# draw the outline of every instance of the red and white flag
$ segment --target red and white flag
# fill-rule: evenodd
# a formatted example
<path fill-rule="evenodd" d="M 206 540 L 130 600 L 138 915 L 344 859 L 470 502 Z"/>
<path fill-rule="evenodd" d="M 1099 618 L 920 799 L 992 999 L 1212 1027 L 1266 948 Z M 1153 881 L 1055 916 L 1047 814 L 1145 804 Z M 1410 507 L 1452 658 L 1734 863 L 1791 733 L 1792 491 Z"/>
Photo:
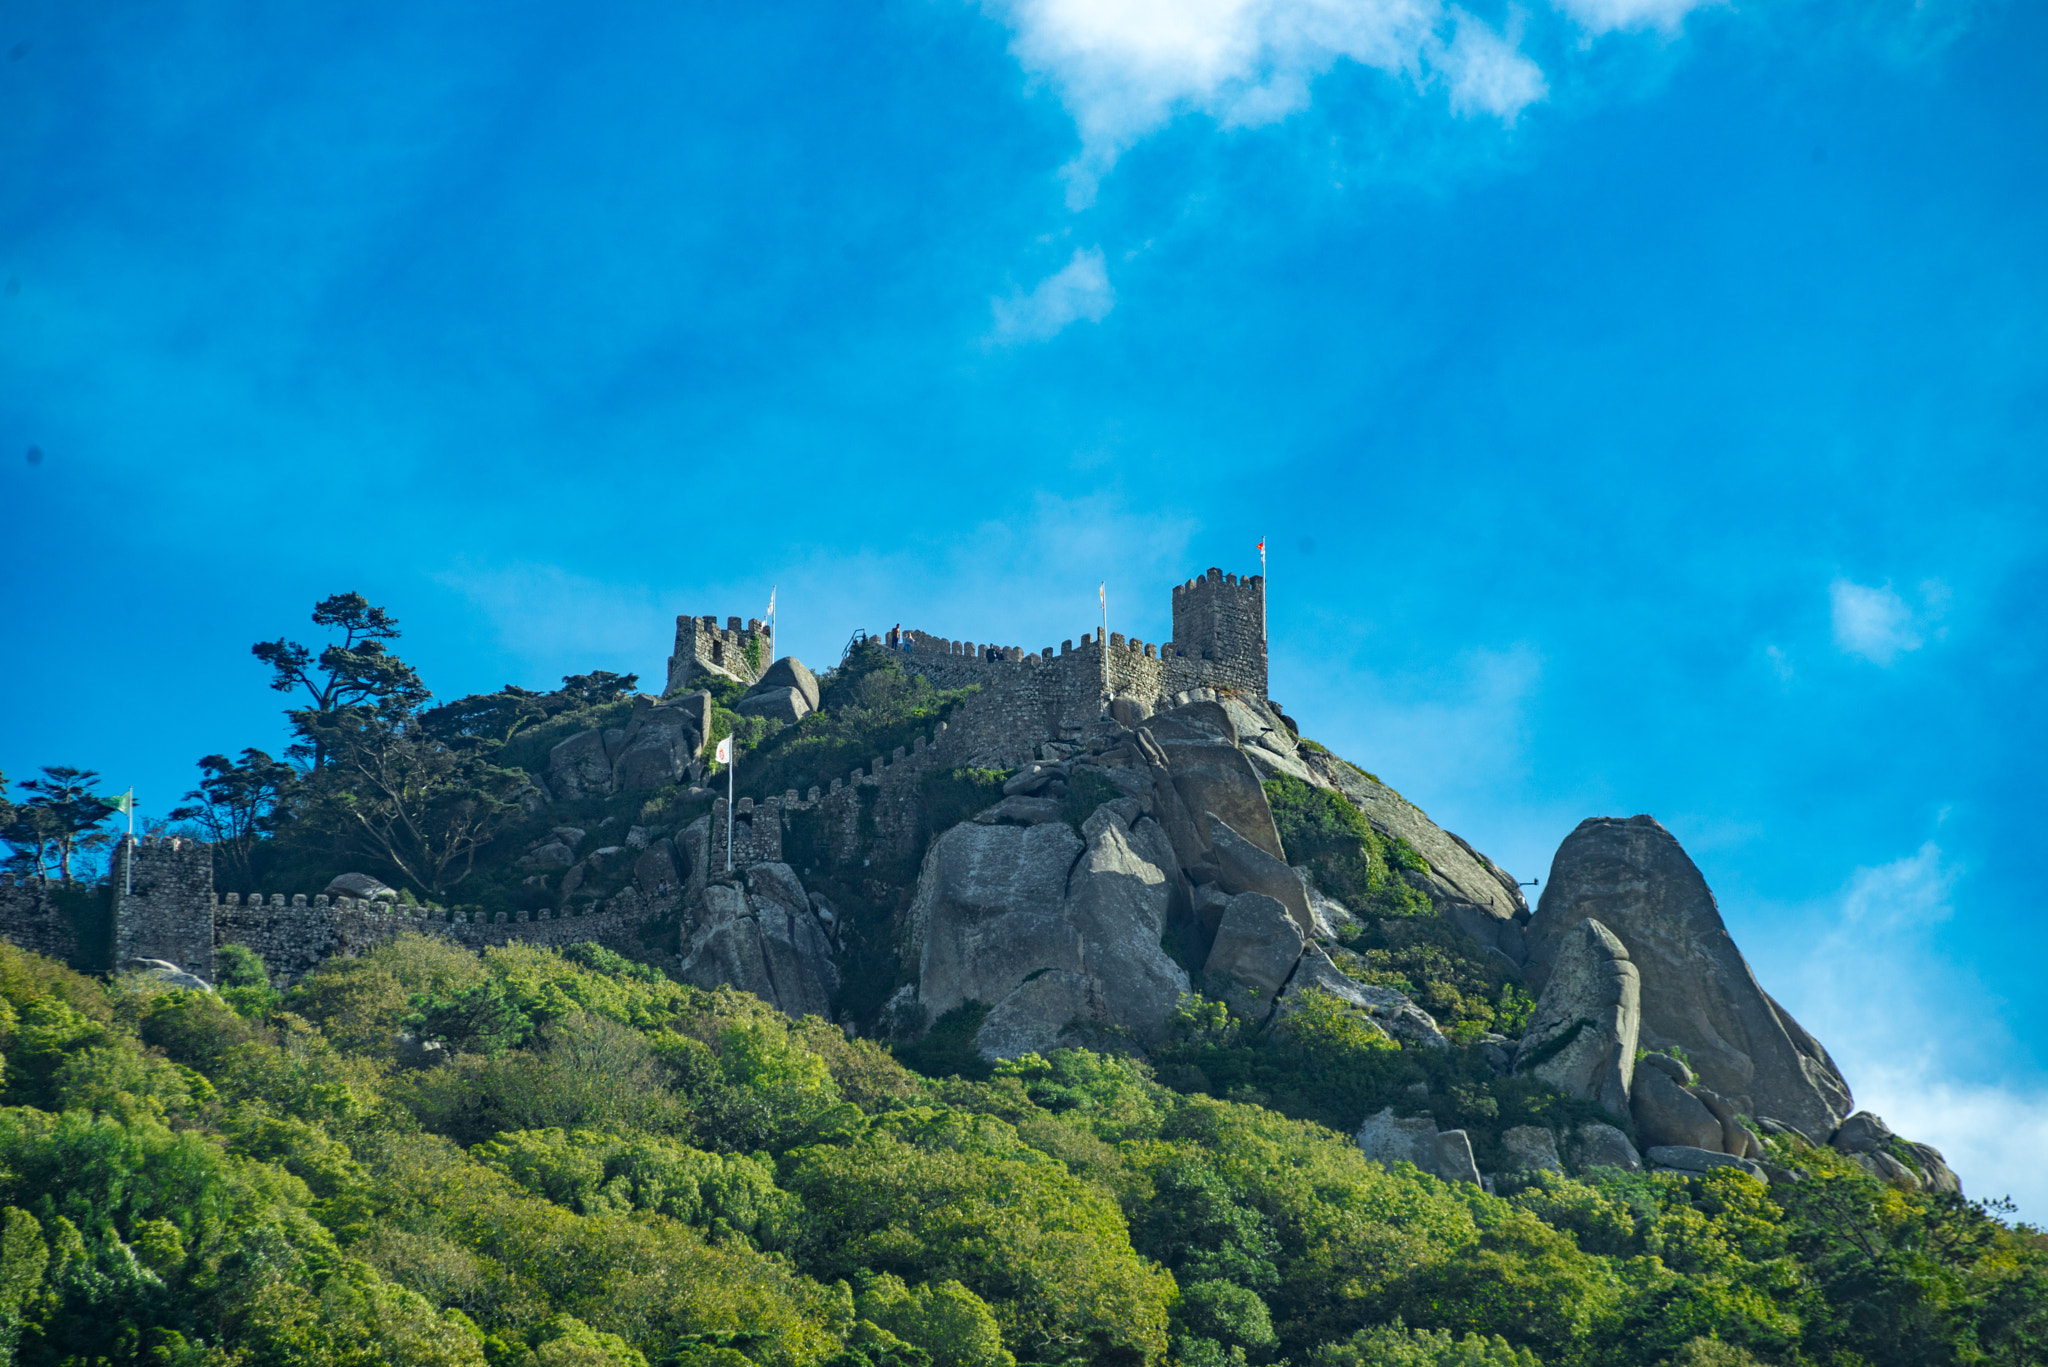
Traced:
<path fill-rule="evenodd" d="M 732 738 L 728 736 L 718 742 L 715 752 L 715 761 L 720 764 L 730 765 L 732 758 Z"/>

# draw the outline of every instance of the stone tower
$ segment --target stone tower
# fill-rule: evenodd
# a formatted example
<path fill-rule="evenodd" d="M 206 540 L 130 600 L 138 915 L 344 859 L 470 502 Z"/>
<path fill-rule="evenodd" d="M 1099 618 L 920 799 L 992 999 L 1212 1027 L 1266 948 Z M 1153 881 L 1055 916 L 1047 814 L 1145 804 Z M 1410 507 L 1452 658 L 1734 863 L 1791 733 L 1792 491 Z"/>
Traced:
<path fill-rule="evenodd" d="M 130 958 L 154 958 L 171 962 L 211 982 L 215 976 L 214 941 L 215 900 L 211 848 L 203 842 L 160 837 L 124 837 L 115 845 L 109 873 L 113 904 L 112 968 L 118 972 Z"/>
<path fill-rule="evenodd" d="M 668 696 L 703 686 L 705 678 L 735 678 L 746 684 L 755 683 L 775 658 L 772 631 L 760 620 L 729 617 L 721 628 L 715 615 L 678 617 L 674 650 L 668 662 L 668 672 L 663 694 Z"/>
<path fill-rule="evenodd" d="M 1172 590 L 1173 651 L 1183 658 L 1208 662 L 1215 685 L 1247 690 L 1262 699 L 1267 696 L 1268 670 L 1265 624 L 1265 582 L 1263 576 L 1239 577 L 1212 567 L 1201 577 L 1190 579 Z"/>

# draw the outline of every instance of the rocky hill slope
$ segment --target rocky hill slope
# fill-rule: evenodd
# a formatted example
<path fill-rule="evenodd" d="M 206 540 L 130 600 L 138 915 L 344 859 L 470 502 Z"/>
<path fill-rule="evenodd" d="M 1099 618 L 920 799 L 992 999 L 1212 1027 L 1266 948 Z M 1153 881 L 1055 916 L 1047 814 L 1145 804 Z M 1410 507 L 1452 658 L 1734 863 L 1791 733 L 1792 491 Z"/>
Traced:
<path fill-rule="evenodd" d="M 1297 735 L 1290 720 L 1261 698 L 1206 691 L 1152 713 L 1107 712 L 1081 734 L 1037 737 L 1037 759 L 982 779 L 983 805 L 948 822 L 928 810 L 912 820 L 926 840 L 914 868 L 890 865 L 861 840 L 805 869 L 779 860 L 722 870 L 723 834 L 708 815 L 673 836 L 683 876 L 675 972 L 687 983 L 738 986 L 793 1014 L 831 1014 L 912 1051 L 933 1041 L 985 1064 L 1082 1044 L 1165 1057 L 1185 1033 L 1190 1000 L 1216 1001 L 1249 1036 L 1281 1037 L 1304 1002 L 1320 995 L 1393 1050 L 1467 1052 L 1485 1061 L 1479 1093 L 1534 1084 L 1581 1105 L 1572 1126 L 1510 1125 L 1430 1104 L 1427 1080 L 1392 1067 L 1359 1114 L 1326 1116 L 1358 1132 L 1368 1151 L 1471 1182 L 1517 1167 L 1607 1163 L 1693 1173 L 1724 1164 L 1789 1181 L 1764 1155 L 1773 1133 L 1836 1146 L 1873 1172 L 1903 1186 L 1955 1191 L 1957 1180 L 1934 1149 L 1893 1139 L 1878 1118 L 1853 1114 L 1851 1091 L 1823 1047 L 1761 988 L 1727 932 L 1708 887 L 1671 834 L 1649 817 L 1588 819 L 1562 845 L 1533 914 L 1512 876 L 1373 777 Z M 887 973 L 892 988 L 868 1017 L 843 1009 L 846 982 L 859 971 Z M 930 772 L 918 795 L 927 810 L 970 779 Z"/>

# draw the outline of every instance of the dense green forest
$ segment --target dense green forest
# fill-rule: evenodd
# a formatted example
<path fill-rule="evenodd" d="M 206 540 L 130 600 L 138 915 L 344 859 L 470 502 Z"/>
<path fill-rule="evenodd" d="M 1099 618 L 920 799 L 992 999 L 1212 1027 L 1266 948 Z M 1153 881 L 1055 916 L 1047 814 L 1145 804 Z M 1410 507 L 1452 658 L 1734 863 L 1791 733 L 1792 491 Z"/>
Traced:
<path fill-rule="evenodd" d="M 597 947 L 493 949 L 482 957 L 416 937 L 325 965 L 283 995 L 252 955 L 232 952 L 217 996 L 130 976 L 103 982 L 1 946 L 0 1342 L 22 1364 L 700 1364 L 704 1367 L 1010 1367 L 1011 1363 L 1186 1364 L 1873 1364 L 2040 1361 L 2048 1331 L 2048 1239 L 1969 1202 L 1884 1187 L 1829 1151 L 1774 1139 L 1774 1157 L 1807 1178 L 1768 1188 L 1729 1168 L 1695 1180 L 1598 1170 L 1588 1181 L 1529 1173 L 1496 1195 L 1368 1162 L 1343 1134 L 1261 1105 L 1163 1086 L 1145 1062 L 1077 1050 L 1000 1065 L 981 1078 L 919 1076 L 884 1049 L 815 1019 L 794 1023 L 742 993 L 691 989 Z M 1386 1056 L 1328 1012 L 1261 1043 L 1233 1036 L 1196 1001 L 1186 1013 L 1183 1057 L 1305 1086 Z M 401 1067 L 394 1039 L 410 1032 L 445 1040 L 444 1063 Z"/>

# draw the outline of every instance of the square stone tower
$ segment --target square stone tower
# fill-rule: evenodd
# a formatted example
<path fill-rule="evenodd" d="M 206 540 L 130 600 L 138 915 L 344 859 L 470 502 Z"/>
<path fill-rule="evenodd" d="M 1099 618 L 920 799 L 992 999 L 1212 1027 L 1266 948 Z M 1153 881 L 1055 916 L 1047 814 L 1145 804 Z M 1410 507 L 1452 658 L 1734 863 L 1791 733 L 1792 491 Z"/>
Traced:
<path fill-rule="evenodd" d="M 215 976 L 214 922 L 216 901 L 211 847 L 199 841 L 154 837 L 124 837 L 115 844 L 109 872 L 113 903 L 113 947 L 111 968 L 118 973 L 130 958 L 155 958 L 171 962 L 211 982 Z"/>
<path fill-rule="evenodd" d="M 775 658 L 772 631 L 759 619 L 728 618 L 722 628 L 716 615 L 694 616 L 678 616 L 674 651 L 668 661 L 668 672 L 663 694 L 668 696 L 702 687 L 704 678 L 735 678 L 746 684 L 755 683 Z"/>
<path fill-rule="evenodd" d="M 1242 689 L 1263 699 L 1267 696 L 1268 668 L 1265 622 L 1265 584 L 1263 576 L 1238 577 L 1214 567 L 1172 590 L 1173 651 L 1183 658 L 1207 662 L 1216 685 Z"/>

